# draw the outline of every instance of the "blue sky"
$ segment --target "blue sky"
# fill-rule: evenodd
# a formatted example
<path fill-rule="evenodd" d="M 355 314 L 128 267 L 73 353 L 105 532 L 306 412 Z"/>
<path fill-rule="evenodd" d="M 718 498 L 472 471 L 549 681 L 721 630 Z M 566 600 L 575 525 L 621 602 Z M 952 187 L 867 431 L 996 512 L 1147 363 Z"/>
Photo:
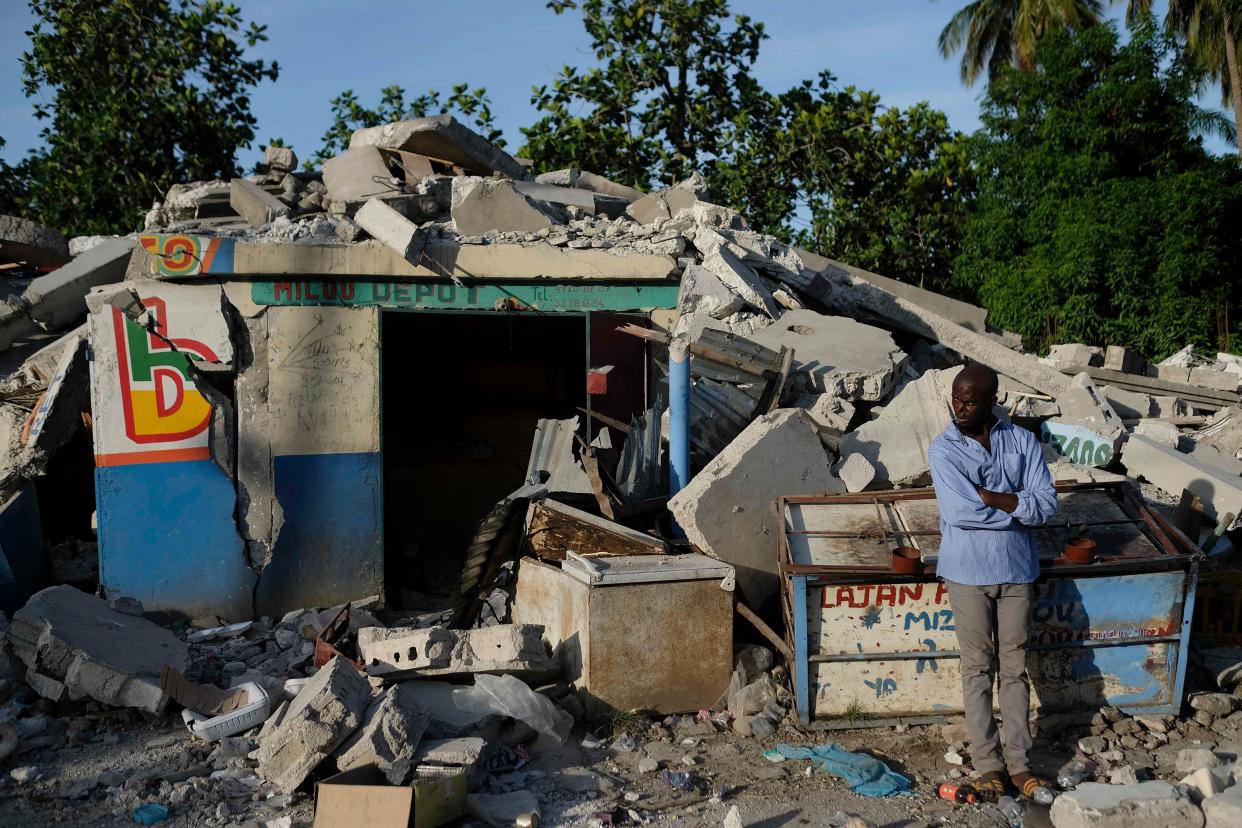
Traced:
<path fill-rule="evenodd" d="M 369 106 L 377 102 L 379 88 L 394 83 L 405 87 L 408 97 L 461 82 L 488 87 L 498 122 L 514 150 L 522 142 L 518 127 L 532 122 L 531 85 L 548 82 L 563 64 L 590 65 L 587 36 L 575 11 L 558 16 L 545 8 L 545 0 L 405 0 L 237 0 L 245 18 L 268 26 L 269 40 L 251 53 L 281 63 L 280 79 L 262 84 L 252 94 L 252 110 L 258 119 L 256 145 L 279 135 L 304 158 L 313 154 L 329 121 L 329 99 L 350 88 Z M 935 39 L 946 21 L 965 0 L 767 0 L 733 0 L 732 9 L 765 22 L 769 37 L 762 48 L 755 75 L 769 88 L 781 90 L 828 67 L 841 83 L 876 90 L 885 104 L 903 107 L 924 99 L 946 112 L 954 129 L 975 130 L 981 84 L 969 89 L 961 86 L 956 62 L 940 58 Z M 39 128 L 20 86 L 20 59 L 32 19 L 23 0 L 0 0 L 0 134 L 7 142 L 0 155 L 13 162 L 39 143 Z M 258 156 L 254 146 L 240 157 L 246 168 Z M 1219 108 L 1219 93 L 1209 93 L 1202 103 Z M 1225 146 L 1215 139 L 1209 144 L 1219 153 Z"/>

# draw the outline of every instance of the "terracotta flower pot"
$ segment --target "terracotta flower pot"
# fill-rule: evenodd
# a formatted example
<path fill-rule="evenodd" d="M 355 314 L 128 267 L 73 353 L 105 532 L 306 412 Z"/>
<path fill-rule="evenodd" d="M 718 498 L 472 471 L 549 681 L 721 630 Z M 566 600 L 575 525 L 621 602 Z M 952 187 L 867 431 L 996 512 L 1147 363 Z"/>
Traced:
<path fill-rule="evenodd" d="M 905 546 L 895 548 L 892 553 L 890 567 L 897 574 L 917 574 L 922 572 L 923 566 L 921 559 L 921 550 L 914 547 Z"/>
<path fill-rule="evenodd" d="M 1064 554 L 1065 560 L 1070 563 L 1077 564 L 1089 564 L 1095 562 L 1096 548 L 1096 543 L 1092 538 L 1078 537 L 1067 541 Z"/>

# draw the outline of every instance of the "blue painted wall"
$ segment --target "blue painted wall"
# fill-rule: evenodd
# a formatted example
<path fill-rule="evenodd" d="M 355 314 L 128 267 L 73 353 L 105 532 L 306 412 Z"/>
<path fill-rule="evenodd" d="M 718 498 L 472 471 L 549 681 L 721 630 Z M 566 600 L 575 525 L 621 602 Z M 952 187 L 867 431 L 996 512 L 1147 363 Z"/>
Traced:
<path fill-rule="evenodd" d="M 213 612 L 228 620 L 251 619 L 255 574 L 246 566 L 244 548 L 234 526 L 235 492 L 233 484 L 212 460 L 122 465 L 96 468 L 95 474 L 99 532 L 100 579 L 107 595 L 123 595 L 139 599 L 146 609 L 171 609 L 191 616 Z"/>
<path fill-rule="evenodd" d="M 270 562 L 261 575 L 257 596 L 257 614 L 278 617 L 290 609 L 319 606 L 325 607 L 383 592 L 382 465 L 380 453 L 344 453 L 278 456 L 274 459 L 275 493 L 285 516 Z"/>

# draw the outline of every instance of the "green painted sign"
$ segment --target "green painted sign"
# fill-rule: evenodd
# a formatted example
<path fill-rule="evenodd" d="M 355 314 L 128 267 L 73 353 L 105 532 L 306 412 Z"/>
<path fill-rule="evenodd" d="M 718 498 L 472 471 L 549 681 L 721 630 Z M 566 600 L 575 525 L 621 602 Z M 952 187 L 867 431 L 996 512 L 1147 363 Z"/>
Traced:
<path fill-rule="evenodd" d="M 252 298 L 255 304 L 285 306 L 375 306 L 386 308 L 422 310 L 483 310 L 579 313 L 589 311 L 645 311 L 676 307 L 679 288 L 677 284 L 627 285 L 579 283 L 517 284 L 483 284 L 457 285 L 450 281 L 422 282 L 387 280 L 358 280 L 327 277 L 285 281 L 252 282 Z"/>

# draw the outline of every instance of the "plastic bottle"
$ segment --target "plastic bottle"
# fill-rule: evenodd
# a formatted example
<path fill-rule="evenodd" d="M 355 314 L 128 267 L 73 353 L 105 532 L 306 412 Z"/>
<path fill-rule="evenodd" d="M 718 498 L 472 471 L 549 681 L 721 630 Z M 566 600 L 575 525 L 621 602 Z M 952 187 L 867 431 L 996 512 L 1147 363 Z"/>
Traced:
<path fill-rule="evenodd" d="M 949 783 L 942 783 L 938 789 L 938 796 L 942 799 L 952 802 L 963 803 L 972 803 L 978 801 L 978 794 L 972 787 L 965 785 L 956 785 Z"/>
<path fill-rule="evenodd" d="M 997 806 L 1008 821 L 1010 828 L 1021 828 L 1024 824 L 1024 810 L 1021 804 L 1012 797 L 1006 795 L 1001 797 L 997 802 Z"/>
<path fill-rule="evenodd" d="M 1058 772 L 1056 781 L 1058 786 L 1065 790 L 1070 790 L 1093 775 L 1094 767 L 1088 760 L 1076 757 L 1065 764 Z"/>

